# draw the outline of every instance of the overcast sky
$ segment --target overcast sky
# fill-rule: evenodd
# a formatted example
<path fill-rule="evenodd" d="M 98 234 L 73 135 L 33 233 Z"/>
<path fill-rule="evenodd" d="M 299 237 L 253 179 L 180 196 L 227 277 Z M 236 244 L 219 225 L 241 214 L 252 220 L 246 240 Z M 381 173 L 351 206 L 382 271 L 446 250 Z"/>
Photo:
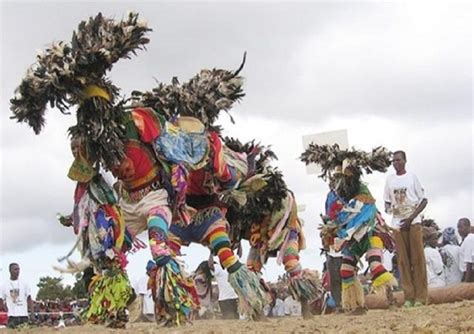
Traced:
<path fill-rule="evenodd" d="M 304 266 L 321 269 L 320 244 L 317 228 L 328 186 L 314 175 L 307 175 L 304 165 L 297 159 L 303 150 L 302 135 L 347 128 L 351 146 L 367 150 L 382 144 L 392 150 L 404 149 L 408 156 L 408 169 L 416 173 L 426 190 L 429 202 L 425 215 L 436 220 L 443 227 L 454 226 L 460 216 L 473 217 L 472 6 L 468 3 L 451 3 L 445 6 L 428 3 L 329 2 L 299 3 L 198 3 L 104 2 L 32 3 L 3 1 L 1 7 L 1 59 L 0 228 L 1 280 L 7 277 L 8 263 L 18 261 L 23 268 L 22 275 L 34 287 L 42 275 L 56 275 L 51 268 L 57 257 L 66 254 L 74 240 L 73 232 L 59 225 L 55 218 L 57 211 L 66 214 L 72 210 L 74 183 L 65 176 L 72 161 L 66 131 L 74 122 L 74 116 L 64 116 L 56 110 L 48 110 L 45 130 L 38 136 L 25 124 L 18 124 L 10 119 L 9 100 L 38 51 L 54 41 L 69 40 L 78 23 L 100 11 L 106 16 L 122 18 L 128 10 L 138 11 L 153 30 L 147 50 L 130 60 L 120 60 L 109 75 L 127 97 L 132 90 L 149 90 L 155 85 L 155 79 L 166 82 L 176 75 L 183 82 L 203 68 L 238 68 L 244 50 L 248 53 L 244 71 L 246 96 L 232 112 L 237 124 L 231 125 L 224 114 L 221 120 L 227 134 L 245 140 L 256 139 L 264 144 L 271 144 L 279 159 L 276 164 L 283 172 L 299 203 L 307 207 L 301 215 L 305 221 L 307 248 L 301 255 Z M 134 281 L 141 276 L 149 255 L 146 249 L 130 257 L 130 275 Z M 385 175 L 377 174 L 365 178 L 381 208 Z M 191 270 L 209 254 L 204 248 L 194 245 L 186 259 Z M 272 261 L 264 275 L 273 280 L 284 271 Z"/>

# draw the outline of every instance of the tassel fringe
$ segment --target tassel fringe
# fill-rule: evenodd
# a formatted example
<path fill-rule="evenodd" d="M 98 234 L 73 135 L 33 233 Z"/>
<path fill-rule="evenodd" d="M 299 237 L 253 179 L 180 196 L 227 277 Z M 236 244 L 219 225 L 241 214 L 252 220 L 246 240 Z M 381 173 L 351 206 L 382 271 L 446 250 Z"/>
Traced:
<path fill-rule="evenodd" d="M 342 305 L 345 311 L 353 311 L 360 307 L 365 307 L 365 302 L 363 288 L 359 280 L 357 278 L 353 283 L 343 286 L 342 293 Z"/>
<path fill-rule="evenodd" d="M 312 301 L 320 296 L 320 290 L 321 286 L 317 272 L 312 272 L 306 269 L 298 276 L 289 278 L 289 290 L 293 297 L 294 298 L 299 301 L 303 300 L 308 301 Z"/>
<path fill-rule="evenodd" d="M 269 303 L 268 296 L 262 287 L 259 278 L 255 273 L 250 271 L 247 267 L 241 266 L 237 271 L 230 273 L 228 278 L 229 282 L 235 291 L 239 298 L 239 312 L 251 319 L 258 318 L 261 314 L 265 305 Z"/>

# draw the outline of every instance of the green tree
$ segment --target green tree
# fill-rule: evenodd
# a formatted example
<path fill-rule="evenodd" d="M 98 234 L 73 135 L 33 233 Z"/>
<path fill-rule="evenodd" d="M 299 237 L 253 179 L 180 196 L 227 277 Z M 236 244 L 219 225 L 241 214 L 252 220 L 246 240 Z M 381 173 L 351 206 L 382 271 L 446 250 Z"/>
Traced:
<path fill-rule="evenodd" d="M 83 279 L 83 274 L 79 273 L 78 272 L 75 276 L 76 281 L 75 282 L 73 287 L 72 288 L 72 293 L 74 297 L 74 298 L 79 299 L 87 298 L 88 297 L 88 293 Z"/>
<path fill-rule="evenodd" d="M 70 286 L 64 287 L 61 277 L 53 277 L 48 276 L 44 277 L 41 277 L 37 286 L 39 289 L 37 295 L 37 300 L 55 299 L 60 298 L 58 299 L 71 298 L 73 295 L 72 290 Z"/>

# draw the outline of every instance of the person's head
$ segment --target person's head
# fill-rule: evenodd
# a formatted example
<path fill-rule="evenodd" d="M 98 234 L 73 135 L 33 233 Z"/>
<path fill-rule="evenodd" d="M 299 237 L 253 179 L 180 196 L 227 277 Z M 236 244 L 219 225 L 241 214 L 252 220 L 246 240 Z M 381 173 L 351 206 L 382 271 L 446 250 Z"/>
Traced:
<path fill-rule="evenodd" d="M 17 280 L 19 276 L 20 270 L 20 268 L 18 264 L 16 263 L 10 263 L 9 268 L 10 276 L 11 280 Z"/>
<path fill-rule="evenodd" d="M 427 246 L 435 248 L 438 246 L 438 242 L 440 235 L 439 231 L 436 227 L 432 226 L 424 226 L 423 229 L 423 239 L 425 246 Z"/>
<path fill-rule="evenodd" d="M 467 218 L 462 218 L 458 220 L 458 222 L 457 226 L 459 235 L 464 239 L 470 232 L 471 226 L 470 220 Z"/>
<path fill-rule="evenodd" d="M 456 234 L 456 230 L 452 227 L 447 227 L 449 228 L 445 228 L 442 233 L 442 244 L 445 245 L 451 244 L 452 245 L 458 245 L 459 243 Z"/>
<path fill-rule="evenodd" d="M 433 248 L 437 248 L 438 246 L 439 234 L 437 233 L 432 233 L 427 237 L 426 244 L 431 247 Z"/>
<path fill-rule="evenodd" d="M 358 192 L 360 188 L 361 178 L 361 170 L 356 166 L 352 165 L 351 160 L 347 159 L 341 165 L 336 168 L 332 176 L 334 180 L 334 186 L 333 190 L 337 193 L 337 195 L 348 201 L 354 197 Z"/>
<path fill-rule="evenodd" d="M 154 270 L 157 266 L 155 262 L 151 260 L 149 260 L 146 266 L 146 274 L 150 277 Z"/>
<path fill-rule="evenodd" d="M 405 168 L 407 159 L 406 158 L 406 154 L 404 151 L 398 150 L 393 153 L 392 163 L 395 170 L 397 174 L 404 174 L 405 172 Z"/>

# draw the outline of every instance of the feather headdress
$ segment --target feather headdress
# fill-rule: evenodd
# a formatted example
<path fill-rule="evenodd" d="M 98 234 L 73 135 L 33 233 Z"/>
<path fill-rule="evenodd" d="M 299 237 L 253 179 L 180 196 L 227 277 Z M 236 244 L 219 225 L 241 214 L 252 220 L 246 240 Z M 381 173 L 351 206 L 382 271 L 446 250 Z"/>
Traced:
<path fill-rule="evenodd" d="M 385 172 L 391 164 L 392 153 L 385 148 L 380 146 L 375 148 L 370 152 L 359 151 L 353 148 L 351 149 L 340 149 L 338 144 L 330 145 L 321 145 L 310 143 L 308 147 L 302 154 L 299 159 L 307 165 L 313 163 L 314 163 L 320 166 L 322 171 L 321 177 L 326 180 L 330 173 L 338 168 L 344 168 L 351 167 L 353 171 L 361 175 L 364 170 L 368 175 L 374 171 Z"/>
<path fill-rule="evenodd" d="M 71 42 L 58 42 L 53 44 L 42 53 L 37 55 L 37 61 L 29 69 L 15 92 L 15 96 L 11 101 L 12 118 L 29 124 L 38 135 L 46 122 L 44 117 L 47 106 L 56 107 L 64 114 L 74 105 L 80 106 L 77 112 L 78 124 L 70 129 L 71 135 L 84 138 L 89 152 L 94 152 L 93 161 L 100 160 L 110 163 L 116 162 L 123 154 L 123 148 L 120 139 L 125 130 L 119 126 L 122 115 L 122 102 L 116 102 L 120 90 L 104 76 L 120 58 L 130 58 L 131 54 L 136 54 L 136 49 L 142 49 L 149 41 L 145 34 L 150 30 L 145 22 L 138 19 L 138 13 L 129 13 L 127 17 L 120 21 L 105 18 L 100 14 L 80 23 L 77 29 L 73 34 Z"/>
<path fill-rule="evenodd" d="M 229 112 L 234 103 L 238 101 L 245 95 L 242 88 L 243 84 L 243 78 L 239 75 L 245 63 L 246 53 L 244 53 L 244 58 L 239 68 L 235 71 L 230 71 L 222 69 L 202 70 L 187 82 L 181 84 L 175 76 L 170 84 L 161 83 L 150 91 L 146 92 L 136 91 L 132 92 L 132 99 L 135 104 L 152 108 L 163 115 L 167 119 L 171 119 L 178 116 L 191 116 L 201 120 L 209 129 L 213 125 L 221 111 Z"/>

